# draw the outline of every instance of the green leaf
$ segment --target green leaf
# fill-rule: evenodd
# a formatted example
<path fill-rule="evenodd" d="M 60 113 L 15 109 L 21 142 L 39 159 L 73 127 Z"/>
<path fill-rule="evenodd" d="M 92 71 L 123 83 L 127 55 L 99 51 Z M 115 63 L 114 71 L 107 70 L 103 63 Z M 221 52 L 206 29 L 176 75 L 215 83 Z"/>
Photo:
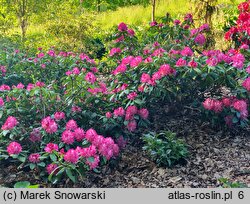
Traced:
<path fill-rule="evenodd" d="M 95 161 L 94 158 L 95 157 L 89 157 L 87 160 L 92 163 Z"/>
<path fill-rule="evenodd" d="M 28 188 L 30 186 L 30 182 L 26 181 L 22 181 L 24 182 L 19 182 L 15 183 L 14 188 Z"/>
<path fill-rule="evenodd" d="M 57 160 L 57 156 L 54 154 L 50 154 L 50 157 L 53 162 L 56 162 Z"/>
<path fill-rule="evenodd" d="M 75 183 L 76 181 L 76 179 L 74 175 L 73 175 L 71 170 L 70 169 L 66 169 L 66 173 L 69 178 Z"/>
<path fill-rule="evenodd" d="M 36 165 L 32 163 L 29 165 L 31 170 L 33 170 L 36 166 Z"/>
<path fill-rule="evenodd" d="M 29 188 L 39 188 L 39 184 L 35 184 L 37 185 L 31 185 L 27 187 Z"/>
<path fill-rule="evenodd" d="M 22 162 L 24 163 L 26 161 L 26 157 L 20 156 L 18 156 L 17 159 Z"/>
<path fill-rule="evenodd" d="M 3 130 L 2 133 L 3 136 L 5 136 L 11 131 L 7 130 Z"/>
<path fill-rule="evenodd" d="M 43 162 L 41 162 L 37 164 L 39 165 L 37 166 L 45 167 L 47 165 Z"/>

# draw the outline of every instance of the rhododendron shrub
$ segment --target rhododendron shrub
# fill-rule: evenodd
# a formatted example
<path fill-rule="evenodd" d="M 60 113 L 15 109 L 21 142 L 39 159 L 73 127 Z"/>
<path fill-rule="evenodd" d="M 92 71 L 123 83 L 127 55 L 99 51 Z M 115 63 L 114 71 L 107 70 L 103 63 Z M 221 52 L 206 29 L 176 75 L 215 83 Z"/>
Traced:
<path fill-rule="evenodd" d="M 19 160 L 32 169 L 37 169 L 41 176 L 46 175 L 54 182 L 66 175 L 73 181 L 89 170 L 96 170 L 109 160 L 117 157 L 120 149 L 125 148 L 128 137 L 140 135 L 140 131 L 148 127 L 151 114 L 155 111 L 155 107 L 167 104 L 170 108 L 174 106 L 181 108 L 188 106 L 200 109 L 203 117 L 218 125 L 225 124 L 231 127 L 244 126 L 248 125 L 250 78 L 250 50 L 247 44 L 242 45 L 239 49 L 231 48 L 225 51 L 217 50 L 204 50 L 203 46 L 206 42 L 206 32 L 210 30 L 207 24 L 194 29 L 192 15 L 188 14 L 181 20 L 172 20 L 168 15 L 158 22 L 152 22 L 139 33 L 124 22 L 118 25 L 114 34 L 106 44 L 111 48 L 101 63 L 97 63 L 84 53 L 62 52 L 57 52 L 52 49 L 47 51 L 39 49 L 34 57 L 20 51 L 12 52 L 4 51 L 1 57 L 0 101 L 0 139 L 1 143 L 0 152 L 1 158 Z"/>
<path fill-rule="evenodd" d="M 228 40 L 233 40 L 235 43 L 237 47 L 239 47 L 249 49 L 250 43 L 250 20 L 249 22 L 250 16 L 250 1 L 248 0 L 244 2 L 243 2 L 238 5 L 238 11 L 239 13 L 238 18 L 236 22 L 236 25 L 230 28 L 225 34 L 225 39 Z"/>

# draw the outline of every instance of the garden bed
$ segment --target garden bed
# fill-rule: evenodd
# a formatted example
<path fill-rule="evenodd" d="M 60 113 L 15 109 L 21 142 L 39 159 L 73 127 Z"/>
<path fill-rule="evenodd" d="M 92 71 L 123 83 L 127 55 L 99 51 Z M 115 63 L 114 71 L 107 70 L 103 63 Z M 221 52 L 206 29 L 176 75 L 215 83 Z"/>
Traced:
<path fill-rule="evenodd" d="M 160 129 L 165 128 L 177 133 L 178 137 L 184 139 L 188 145 L 190 153 L 186 163 L 179 164 L 171 168 L 157 167 L 155 163 L 150 160 L 145 152 L 142 150 L 140 141 L 135 141 L 129 144 L 123 151 L 119 162 L 108 166 L 103 169 L 101 173 L 91 173 L 87 174 L 85 180 L 74 185 L 69 179 L 65 179 L 60 183 L 53 187 L 104 187 L 115 188 L 126 187 L 124 188 L 133 187 L 139 188 L 154 187 L 217 187 L 221 185 L 218 179 L 222 178 L 227 178 L 231 181 L 239 181 L 250 185 L 250 169 L 249 165 L 250 153 L 250 129 L 242 131 L 238 130 L 233 132 L 220 130 L 212 128 L 209 124 L 198 120 L 198 115 L 187 110 L 182 111 L 186 114 L 167 115 L 163 110 L 158 110 L 155 115 L 153 120 L 163 121 L 160 123 L 154 123 L 158 125 L 155 129 Z M 52 187 L 51 184 L 44 183 L 31 172 L 28 173 L 22 170 L 18 171 L 15 166 L 8 164 L 5 166 L 1 166 L 0 181 L 1 186 L 13 187 L 15 182 L 27 180 L 34 184 L 40 184 L 41 187 Z"/>

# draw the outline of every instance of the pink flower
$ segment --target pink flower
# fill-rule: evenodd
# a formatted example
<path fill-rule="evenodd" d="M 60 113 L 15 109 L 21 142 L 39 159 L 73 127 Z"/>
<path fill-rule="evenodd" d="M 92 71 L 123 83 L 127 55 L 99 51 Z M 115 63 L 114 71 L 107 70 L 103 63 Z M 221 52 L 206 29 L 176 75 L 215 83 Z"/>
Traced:
<path fill-rule="evenodd" d="M 192 56 L 193 54 L 193 52 L 190 47 L 186 47 L 181 51 L 181 55 L 184 56 Z"/>
<path fill-rule="evenodd" d="M 44 69 L 46 68 L 46 64 L 41 64 L 41 68 Z"/>
<path fill-rule="evenodd" d="M 115 56 L 113 55 L 117 54 L 121 53 L 121 49 L 119 48 L 112 48 L 110 51 L 109 57 L 110 56 Z"/>
<path fill-rule="evenodd" d="M 80 156 L 85 158 L 92 157 L 95 155 L 96 155 L 97 151 L 96 147 L 93 145 L 90 146 L 86 148 L 77 147 L 76 150 Z"/>
<path fill-rule="evenodd" d="M 186 60 L 185 60 L 181 58 L 176 62 L 176 66 L 179 67 L 186 66 L 187 63 Z"/>
<path fill-rule="evenodd" d="M 192 23 L 193 22 L 193 18 L 192 14 L 186 14 L 184 18 L 184 20 L 189 22 Z"/>
<path fill-rule="evenodd" d="M 34 128 L 30 134 L 29 140 L 33 142 L 40 142 L 42 138 L 42 135 L 39 128 L 35 128 L 35 130 Z"/>
<path fill-rule="evenodd" d="M 231 102 L 230 98 L 224 98 L 223 97 L 222 102 L 225 107 L 230 107 L 231 106 Z"/>
<path fill-rule="evenodd" d="M 126 65 L 130 64 L 131 60 L 135 58 L 133 56 L 129 56 L 122 59 L 122 64 Z"/>
<path fill-rule="evenodd" d="M 20 83 L 15 87 L 18 89 L 23 89 L 24 87 L 25 86 L 21 83 Z"/>
<path fill-rule="evenodd" d="M 72 73 L 75 75 L 79 75 L 80 74 L 80 70 L 76 67 L 74 69 L 73 67 Z"/>
<path fill-rule="evenodd" d="M 98 146 L 99 148 L 101 144 L 102 146 L 104 139 L 105 138 L 101 135 L 96 135 L 98 136 L 95 136 L 92 142 L 92 144 L 98 148 Z"/>
<path fill-rule="evenodd" d="M 35 85 L 37 87 L 44 87 L 45 85 L 43 82 L 37 81 Z"/>
<path fill-rule="evenodd" d="M 7 150 L 7 151 L 9 155 L 14 155 L 12 154 L 18 155 L 22 150 L 22 148 L 20 144 L 16 142 L 12 142 L 8 145 Z"/>
<path fill-rule="evenodd" d="M 10 130 L 14 128 L 18 123 L 17 119 L 15 117 L 11 116 L 9 116 L 3 125 L 1 129 L 4 130 Z"/>
<path fill-rule="evenodd" d="M 153 27 L 157 25 L 158 23 L 155 21 L 151 22 L 150 21 L 150 26 Z"/>
<path fill-rule="evenodd" d="M 222 102 L 218 100 L 214 100 L 213 105 L 213 109 L 215 113 L 218 113 L 222 111 L 223 109 L 223 103 Z"/>
<path fill-rule="evenodd" d="M 137 126 L 137 124 L 135 120 L 131 121 L 130 121 L 127 126 L 127 128 L 130 132 L 134 132 L 136 130 Z"/>
<path fill-rule="evenodd" d="M 201 46 L 205 44 L 206 40 L 205 36 L 204 35 L 200 33 L 200 34 L 197 35 L 194 40 L 196 44 L 201 45 Z"/>
<path fill-rule="evenodd" d="M 91 128 L 92 129 L 87 130 L 85 136 L 88 141 L 92 142 L 97 135 L 98 135 L 95 130 Z"/>
<path fill-rule="evenodd" d="M 177 19 L 173 21 L 174 25 L 179 25 L 181 23 L 180 20 Z"/>
<path fill-rule="evenodd" d="M 106 118 L 111 118 L 112 117 L 112 113 L 111 112 L 107 112 L 106 114 Z"/>
<path fill-rule="evenodd" d="M 94 169 L 98 167 L 100 160 L 98 155 L 95 155 L 94 157 L 94 161 L 91 161 L 87 159 L 86 163 L 89 165 L 90 169 Z"/>
<path fill-rule="evenodd" d="M 144 63 L 147 63 L 145 64 L 153 62 L 153 58 L 152 57 L 147 57 L 144 61 Z"/>
<path fill-rule="evenodd" d="M 245 58 L 243 54 L 236 54 L 230 58 L 234 61 L 233 62 L 232 66 L 233 66 L 239 69 L 242 69 L 244 65 Z"/>
<path fill-rule="evenodd" d="M 116 75 L 120 73 L 122 73 L 126 72 L 127 68 L 126 65 L 122 64 L 121 64 L 114 70 L 113 74 Z"/>
<path fill-rule="evenodd" d="M 134 30 L 132 29 L 130 29 L 127 31 L 129 35 L 133 37 L 135 34 Z"/>
<path fill-rule="evenodd" d="M 40 154 L 38 153 L 32 153 L 34 154 L 30 154 L 29 158 L 29 162 L 34 163 L 39 163 L 40 161 Z"/>
<path fill-rule="evenodd" d="M 234 109 L 240 112 L 243 112 L 247 110 L 247 104 L 245 100 L 238 100 L 234 102 L 233 105 Z"/>
<path fill-rule="evenodd" d="M 148 83 L 146 82 L 150 81 L 151 78 L 149 74 L 145 73 L 143 73 L 140 80 L 142 84 L 143 83 Z"/>
<path fill-rule="evenodd" d="M 95 83 L 96 79 L 95 75 L 91 72 L 88 72 L 85 77 L 85 80 L 91 83 L 91 84 Z"/>
<path fill-rule="evenodd" d="M 128 29 L 127 25 L 125 23 L 121 22 L 118 26 L 118 30 L 122 32 L 125 31 L 129 30 Z"/>
<path fill-rule="evenodd" d="M 242 84 L 243 87 L 248 91 L 250 91 L 250 77 L 249 77 L 247 78 L 246 78 Z"/>
<path fill-rule="evenodd" d="M 141 117 L 142 118 L 146 120 L 148 117 L 149 113 L 147 109 L 145 108 L 141 109 L 138 111 L 138 113 Z"/>
<path fill-rule="evenodd" d="M 76 140 L 76 141 L 81 142 L 85 137 L 85 133 L 83 129 L 79 128 L 78 128 L 74 130 L 74 136 Z"/>
<path fill-rule="evenodd" d="M 56 122 L 49 116 L 45 118 L 44 118 L 41 123 L 42 123 L 42 127 L 47 133 L 51 134 L 57 132 L 58 127 L 57 126 Z"/>
<path fill-rule="evenodd" d="M 4 101 L 0 96 L 0 107 L 3 107 L 4 105 Z"/>
<path fill-rule="evenodd" d="M 57 153 L 58 149 L 59 149 L 57 144 L 52 143 L 48 143 L 44 149 L 46 151 L 44 152 L 51 153 L 54 151 L 56 151 Z"/>
<path fill-rule="evenodd" d="M 214 100 L 209 98 L 207 98 L 203 103 L 203 107 L 208 110 L 213 110 L 214 106 Z"/>
<path fill-rule="evenodd" d="M 208 58 L 206 61 L 207 65 L 212 66 L 216 66 L 218 64 L 218 60 L 215 58 Z"/>
<path fill-rule="evenodd" d="M 57 120 L 60 120 L 65 119 L 65 113 L 63 112 L 57 112 L 54 114 L 54 118 Z"/>
<path fill-rule="evenodd" d="M 67 122 L 66 125 L 66 130 L 76 130 L 74 129 L 78 128 L 78 126 L 76 122 L 77 121 L 71 120 Z"/>
<path fill-rule="evenodd" d="M 162 77 L 163 77 L 167 75 L 169 75 L 175 73 L 175 70 L 170 67 L 170 65 L 166 64 L 162 64 L 164 65 L 161 65 L 158 71 L 158 72 L 161 76 Z"/>
<path fill-rule="evenodd" d="M 77 106 L 72 106 L 72 109 L 71 107 L 72 112 L 81 112 L 81 108 Z"/>
<path fill-rule="evenodd" d="M 156 72 L 152 75 L 152 79 L 153 81 L 160 80 L 162 77 L 160 72 L 158 71 Z M 150 83 L 150 82 L 149 81 L 149 83 Z"/>
<path fill-rule="evenodd" d="M 125 112 L 125 110 L 121 107 L 118 108 L 114 110 L 114 115 L 115 117 L 124 116 Z"/>
<path fill-rule="evenodd" d="M 133 68 L 139 66 L 143 60 L 144 59 L 140 56 L 138 56 L 133 59 L 132 60 L 130 63 L 130 66 Z"/>
<path fill-rule="evenodd" d="M 138 110 L 136 106 L 129 106 L 126 111 L 125 120 L 128 120 L 126 121 L 134 119 L 134 115 L 138 112 Z"/>
<path fill-rule="evenodd" d="M 11 90 L 10 86 L 4 84 L 0 86 L 0 91 L 10 91 Z"/>
<path fill-rule="evenodd" d="M 49 164 L 46 168 L 47 173 L 50 174 L 54 171 L 56 170 L 54 169 L 57 169 L 58 165 L 56 164 Z M 53 172 L 55 173 L 57 172 Z"/>
<path fill-rule="evenodd" d="M 205 31 L 209 31 L 210 29 L 210 28 L 209 24 L 208 24 L 204 23 L 206 24 L 201 25 L 199 29 L 200 32 Z"/>
<path fill-rule="evenodd" d="M 127 95 L 127 97 L 128 99 L 133 100 L 137 97 L 137 93 L 135 92 L 133 92 Z"/>
<path fill-rule="evenodd" d="M 46 53 L 52 57 L 55 57 L 56 55 L 54 50 L 50 50 Z"/>
<path fill-rule="evenodd" d="M 125 38 L 124 35 L 122 35 L 114 41 L 116 42 L 116 43 L 124 41 Z"/>
<path fill-rule="evenodd" d="M 103 141 L 99 147 L 99 151 L 101 155 L 106 157 L 107 161 L 108 160 L 115 156 L 118 156 L 119 152 L 119 148 L 117 144 L 115 144 L 113 139 L 109 137 L 108 138 L 104 138 Z"/>
<path fill-rule="evenodd" d="M 132 115 L 133 115 L 137 114 L 138 110 L 138 108 L 136 106 L 132 105 L 133 106 L 129 106 L 126 110 L 126 113 L 128 113 Z"/>
<path fill-rule="evenodd" d="M 67 151 L 64 156 L 64 160 L 70 163 L 72 163 L 76 164 L 78 162 L 79 158 L 79 156 L 76 150 L 72 149 L 71 149 Z"/>
<path fill-rule="evenodd" d="M 189 67 L 196 68 L 198 65 L 198 63 L 193 60 L 189 62 L 188 65 Z"/>
<path fill-rule="evenodd" d="M 93 73 L 97 73 L 98 71 L 99 70 L 95 67 L 92 67 L 91 70 Z"/>
<path fill-rule="evenodd" d="M 67 70 L 65 74 L 68 76 L 72 75 L 72 71 L 70 70 L 68 70 L 68 72 Z"/>
<path fill-rule="evenodd" d="M 39 58 L 43 58 L 44 57 L 44 53 L 40 52 L 42 53 L 38 53 L 37 56 Z"/>
<path fill-rule="evenodd" d="M 75 137 L 74 138 L 74 133 L 69 130 L 65 130 L 62 134 L 62 138 L 61 138 L 64 143 L 69 145 L 74 143 Z"/>

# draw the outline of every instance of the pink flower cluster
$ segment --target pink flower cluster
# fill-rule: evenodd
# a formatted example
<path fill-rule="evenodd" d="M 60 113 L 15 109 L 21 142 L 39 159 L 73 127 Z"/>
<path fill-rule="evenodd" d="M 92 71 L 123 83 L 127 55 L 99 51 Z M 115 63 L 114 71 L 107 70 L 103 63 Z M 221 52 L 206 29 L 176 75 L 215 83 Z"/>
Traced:
<path fill-rule="evenodd" d="M 128 29 L 128 26 L 123 22 L 121 22 L 118 26 L 118 31 L 125 33 L 126 33 L 130 36 L 133 37 L 135 34 L 134 30 L 130 29 Z M 118 42 L 122 41 L 121 38 Z M 122 36 L 119 38 L 123 37 L 124 39 L 124 36 Z"/>
<path fill-rule="evenodd" d="M 223 108 L 232 108 L 240 113 L 240 118 L 242 119 L 246 119 L 248 116 L 248 106 L 246 101 L 237 99 L 235 97 L 231 97 L 229 98 L 224 98 L 221 100 L 219 100 L 208 98 L 203 102 L 203 106 L 206 110 L 215 111 L 213 112 L 218 113 L 222 112 Z"/>
<path fill-rule="evenodd" d="M 40 128 L 35 128 L 35 130 L 34 128 L 30 134 L 29 140 L 33 142 L 40 142 L 42 138 L 42 135 L 40 131 Z"/>
<path fill-rule="evenodd" d="M 4 106 L 4 102 L 3 98 L 0 97 L 0 107 L 3 107 Z"/>
<path fill-rule="evenodd" d="M 121 107 L 115 109 L 113 113 L 114 117 L 115 118 L 120 116 L 121 117 L 125 116 L 125 120 L 128 121 L 127 128 L 130 132 L 131 132 L 135 131 L 137 127 L 137 123 L 134 116 L 137 114 L 138 115 L 143 119 L 146 120 L 148 118 L 149 114 L 148 110 L 146 108 L 138 109 L 136 106 L 132 105 L 127 108 L 126 111 Z M 111 118 L 112 117 L 112 113 L 108 112 L 107 111 L 106 116 L 107 118 Z"/>
<path fill-rule="evenodd" d="M 57 132 L 58 127 L 57 124 L 54 119 L 53 119 L 49 116 L 45 118 L 44 118 L 41 123 L 42 124 L 42 128 L 48 133 L 51 134 Z"/>
<path fill-rule="evenodd" d="M 56 112 L 54 115 L 55 120 L 59 121 L 60 120 L 65 119 L 65 113 L 63 112 Z"/>
<path fill-rule="evenodd" d="M 9 155 L 14 155 L 12 154 L 18 155 L 22 150 L 22 149 L 21 145 L 17 142 L 12 142 L 8 145 L 7 150 L 7 151 Z"/>
<path fill-rule="evenodd" d="M 248 91 L 250 91 L 250 77 L 247 78 L 243 81 L 242 86 Z"/>
<path fill-rule="evenodd" d="M 110 51 L 110 52 L 109 56 L 113 56 L 117 54 L 120 54 L 121 53 L 121 49 L 119 48 L 112 48 Z"/>
<path fill-rule="evenodd" d="M 118 156 L 119 152 L 119 148 L 117 144 L 115 144 L 112 138 L 108 137 L 109 138 L 105 138 L 101 135 L 98 135 L 96 131 L 94 129 L 90 129 L 86 131 L 86 139 L 92 144 L 88 147 L 83 148 L 79 146 L 78 146 L 74 149 L 69 149 L 66 153 L 62 153 L 64 154 L 64 160 L 67 162 L 76 164 L 79 160 L 79 159 L 83 158 L 86 159 L 86 164 L 88 164 L 90 168 L 91 169 L 92 169 L 96 168 L 99 164 L 100 160 L 99 158 L 99 154 L 109 160 L 113 157 L 114 157 Z M 58 151 L 58 146 L 55 147 L 57 148 L 54 148 L 52 144 L 50 144 L 49 152 L 51 152 L 55 149 Z M 79 128 L 74 131 L 79 131 Z M 82 133 L 84 132 L 79 132 Z"/>
<path fill-rule="evenodd" d="M 34 154 L 30 154 L 29 158 L 29 162 L 34 163 L 39 163 L 40 161 L 40 157 L 42 156 L 38 153 L 32 153 Z"/>
<path fill-rule="evenodd" d="M 6 71 L 6 66 L 1 66 L 0 64 L 0 73 L 1 71 L 3 78 L 6 74 L 7 70 Z"/>
<path fill-rule="evenodd" d="M 92 84 L 94 84 L 96 80 L 96 79 L 95 75 L 91 72 L 88 72 L 85 77 L 85 80 L 91 83 Z"/>
<path fill-rule="evenodd" d="M 57 144 L 52 143 L 48 143 L 44 149 L 46 151 L 44 152 L 51 153 L 54 151 L 58 152 L 59 148 Z"/>
<path fill-rule="evenodd" d="M 14 128 L 18 123 L 17 119 L 15 117 L 11 116 L 9 116 L 1 128 L 3 130 L 10 130 Z"/>

